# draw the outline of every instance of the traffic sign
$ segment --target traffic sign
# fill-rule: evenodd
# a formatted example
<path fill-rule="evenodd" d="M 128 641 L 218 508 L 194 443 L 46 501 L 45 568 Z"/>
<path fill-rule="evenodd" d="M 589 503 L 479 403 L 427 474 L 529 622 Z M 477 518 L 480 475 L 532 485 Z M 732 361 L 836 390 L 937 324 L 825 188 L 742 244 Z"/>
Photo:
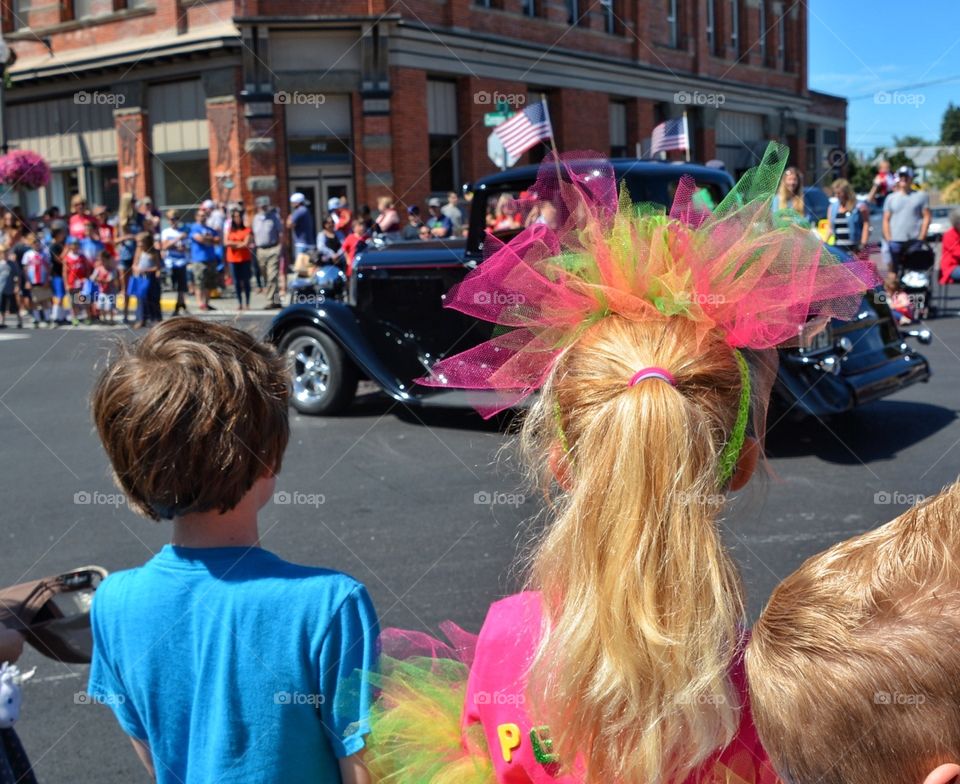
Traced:
<path fill-rule="evenodd" d="M 508 119 L 509 115 L 507 112 L 496 112 L 486 113 L 484 116 L 484 125 L 487 127 L 494 127 L 500 125 Z"/>
<path fill-rule="evenodd" d="M 841 148 L 834 148 L 829 151 L 827 158 L 828 162 L 831 167 L 840 168 L 846 164 L 847 160 L 847 153 Z"/>

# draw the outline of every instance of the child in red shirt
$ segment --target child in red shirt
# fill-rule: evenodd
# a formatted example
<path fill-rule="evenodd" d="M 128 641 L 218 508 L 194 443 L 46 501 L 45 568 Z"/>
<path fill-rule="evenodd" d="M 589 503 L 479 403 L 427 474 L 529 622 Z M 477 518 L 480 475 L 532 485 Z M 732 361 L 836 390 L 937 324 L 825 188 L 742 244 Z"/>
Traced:
<path fill-rule="evenodd" d="M 345 238 L 342 244 L 343 251 L 347 259 L 347 267 L 346 271 L 348 276 L 352 274 L 353 261 L 357 253 L 365 247 L 366 241 L 366 230 L 362 220 L 357 219 L 352 222 L 352 233 Z"/>
<path fill-rule="evenodd" d="M 112 324 L 114 320 L 116 308 L 117 279 L 116 262 L 109 250 L 103 249 L 90 277 L 96 297 L 97 309 L 101 318 Z"/>
<path fill-rule="evenodd" d="M 48 310 L 52 300 L 51 275 L 52 267 L 50 259 L 38 235 L 29 235 L 24 241 L 31 247 L 23 254 L 23 265 L 26 285 L 24 290 L 27 296 L 28 307 L 33 316 L 33 323 L 35 328 L 39 327 L 41 322 L 48 324 Z"/>
<path fill-rule="evenodd" d="M 74 326 L 79 325 L 79 318 L 82 313 L 86 321 L 90 322 L 90 298 L 84 291 L 92 270 L 89 260 L 79 252 L 79 240 L 71 235 L 66 242 L 66 251 L 63 257 L 63 261 L 67 287 L 72 313 L 72 322 Z"/>

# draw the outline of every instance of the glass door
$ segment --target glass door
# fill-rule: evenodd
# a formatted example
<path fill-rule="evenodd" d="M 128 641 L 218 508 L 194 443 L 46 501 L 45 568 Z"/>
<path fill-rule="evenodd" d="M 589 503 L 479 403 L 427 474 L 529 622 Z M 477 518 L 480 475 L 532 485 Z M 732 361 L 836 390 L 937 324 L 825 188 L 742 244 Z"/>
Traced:
<path fill-rule="evenodd" d="M 348 175 L 335 175 L 324 172 L 322 176 L 323 201 L 322 208 L 325 215 L 327 211 L 327 204 L 331 198 L 336 197 L 346 201 L 348 207 L 353 215 L 357 215 L 358 211 L 358 205 L 354 203 L 353 187 L 352 178 Z"/>
<path fill-rule="evenodd" d="M 321 226 L 321 218 L 325 211 L 325 203 L 320 205 L 319 194 L 319 181 L 315 178 L 308 179 L 290 179 L 290 191 L 291 195 L 296 192 L 302 193 L 308 202 L 308 206 L 313 212 L 316 227 Z"/>

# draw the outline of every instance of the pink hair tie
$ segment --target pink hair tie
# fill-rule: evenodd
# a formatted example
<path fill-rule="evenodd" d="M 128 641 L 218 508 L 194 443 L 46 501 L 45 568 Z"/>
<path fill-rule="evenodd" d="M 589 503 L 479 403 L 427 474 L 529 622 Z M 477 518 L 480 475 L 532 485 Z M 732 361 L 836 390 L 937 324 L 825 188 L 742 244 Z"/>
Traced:
<path fill-rule="evenodd" d="M 670 372 L 662 368 L 656 367 L 649 367 L 640 370 L 633 375 L 629 382 L 629 386 L 633 386 L 644 380 L 651 378 L 655 378 L 666 382 L 672 386 L 676 386 L 676 379 Z"/>

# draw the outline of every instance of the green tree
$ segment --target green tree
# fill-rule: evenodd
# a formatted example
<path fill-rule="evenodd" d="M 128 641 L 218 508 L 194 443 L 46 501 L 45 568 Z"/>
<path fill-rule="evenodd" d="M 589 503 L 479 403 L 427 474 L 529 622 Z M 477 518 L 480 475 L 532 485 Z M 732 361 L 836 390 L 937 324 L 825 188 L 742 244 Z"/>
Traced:
<path fill-rule="evenodd" d="M 908 166 L 915 170 L 916 166 L 915 162 L 904 153 L 902 151 L 898 151 L 888 157 L 891 166 L 891 170 L 895 172 L 902 166 Z"/>
<path fill-rule="evenodd" d="M 935 188 L 944 188 L 956 180 L 960 180 L 960 146 L 956 146 L 951 150 L 942 150 L 927 170 L 930 182 Z"/>
<path fill-rule="evenodd" d="M 854 152 L 848 150 L 847 178 L 856 193 L 865 193 L 869 191 L 872 186 L 872 180 L 876 173 L 876 169 L 872 167 L 867 163 L 861 163 Z"/>
<path fill-rule="evenodd" d="M 913 135 L 907 135 L 903 136 L 893 136 L 894 143 L 893 146 L 898 147 L 925 146 L 929 146 L 933 144 L 931 141 L 926 140 L 919 136 Z"/>
<path fill-rule="evenodd" d="M 960 106 L 956 106 L 950 101 L 944 113 L 941 126 L 941 144 L 947 145 L 960 144 Z"/>

